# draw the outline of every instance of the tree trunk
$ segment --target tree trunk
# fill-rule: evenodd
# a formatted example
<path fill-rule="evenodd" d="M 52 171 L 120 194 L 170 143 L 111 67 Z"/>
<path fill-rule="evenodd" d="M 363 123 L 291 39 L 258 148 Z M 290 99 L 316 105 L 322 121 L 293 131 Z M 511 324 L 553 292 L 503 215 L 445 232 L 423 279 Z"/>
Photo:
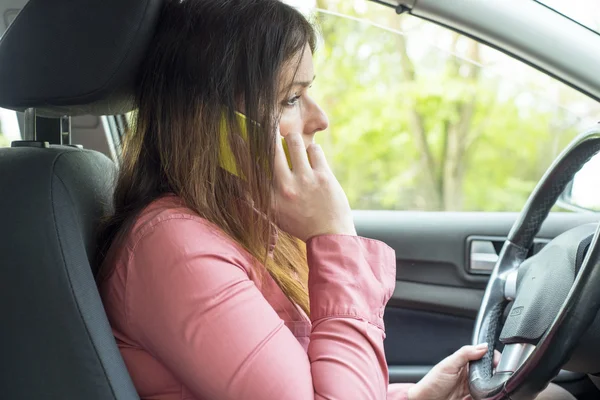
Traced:
<path fill-rule="evenodd" d="M 466 150 L 470 140 L 473 116 L 477 99 L 474 93 L 470 98 L 466 97 L 456 103 L 458 118 L 455 123 L 447 123 L 445 135 L 446 139 L 445 153 L 442 158 L 444 162 L 441 167 L 441 171 L 443 186 L 442 192 L 443 204 L 443 209 L 449 211 L 463 211 L 463 189 L 467 158 Z M 459 61 L 456 57 L 449 58 L 447 69 L 453 79 L 460 78 L 460 71 L 462 67 L 468 68 L 464 80 L 467 85 L 472 88 L 477 84 L 480 74 L 480 68 L 478 64 L 480 60 L 480 46 L 478 42 L 469 39 L 468 57 L 473 63 Z M 460 37 L 456 34 L 452 44 L 455 50 Z"/>
<path fill-rule="evenodd" d="M 410 105 L 408 112 L 410 128 L 414 140 L 421 157 L 421 164 L 425 169 L 425 175 L 427 191 L 427 208 L 435 210 L 440 210 L 443 206 L 443 195 L 441 190 L 442 186 L 439 179 L 438 170 L 439 166 L 435 159 L 428 141 L 424 125 L 423 117 L 417 109 L 415 99 L 409 99 Z M 410 82 L 414 82 L 416 79 L 415 67 L 407 52 L 406 36 L 398 34 L 397 36 L 398 49 L 401 56 L 401 76 L 404 81 Z M 394 16 L 394 28 L 401 31 L 400 17 Z"/>

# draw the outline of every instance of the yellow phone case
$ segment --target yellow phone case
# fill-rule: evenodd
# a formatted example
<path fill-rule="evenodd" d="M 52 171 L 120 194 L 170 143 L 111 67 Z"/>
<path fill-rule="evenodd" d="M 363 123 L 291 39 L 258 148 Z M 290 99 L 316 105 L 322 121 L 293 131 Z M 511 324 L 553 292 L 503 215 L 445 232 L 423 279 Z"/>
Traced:
<path fill-rule="evenodd" d="M 223 117 L 221 122 L 220 133 L 220 144 L 219 153 L 221 168 L 236 176 L 240 177 L 235 158 L 231 149 L 228 136 L 227 125 L 225 117 Z M 238 119 L 238 123 L 241 130 L 241 137 L 247 142 L 246 117 L 243 113 L 236 112 L 235 114 Z M 291 161 L 287 144 L 283 137 L 281 139 L 290 170 L 292 168 Z"/>

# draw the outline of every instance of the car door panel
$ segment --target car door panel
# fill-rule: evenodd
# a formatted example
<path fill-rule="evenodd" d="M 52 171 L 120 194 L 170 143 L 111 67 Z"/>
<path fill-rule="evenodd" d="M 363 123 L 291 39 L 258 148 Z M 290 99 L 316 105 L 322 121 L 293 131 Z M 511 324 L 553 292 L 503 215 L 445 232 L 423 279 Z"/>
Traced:
<path fill-rule="evenodd" d="M 412 310 L 411 309 L 390 307 L 385 313 L 386 336 L 385 347 L 387 360 L 390 365 L 399 366 L 432 366 L 442 359 L 441 355 L 448 355 L 470 341 L 473 328 L 474 319 L 463 317 L 458 317 L 442 313 Z"/>
<path fill-rule="evenodd" d="M 462 346 L 470 343 L 474 323 L 490 273 L 473 273 L 469 271 L 470 238 L 490 238 L 501 242 L 507 236 L 519 213 L 476 213 L 369 211 L 356 211 L 354 215 L 357 228 L 360 235 L 384 241 L 397 252 L 397 278 L 396 287 L 387 307 L 385 315 L 386 334 L 385 349 L 390 371 L 390 382 L 416 382 L 435 364 Z M 551 213 L 537 236 L 542 242 L 550 240 L 565 231 L 582 224 L 597 222 L 598 216 L 592 213 Z M 585 376 L 564 371 L 557 379 L 562 385 L 580 381 Z"/>

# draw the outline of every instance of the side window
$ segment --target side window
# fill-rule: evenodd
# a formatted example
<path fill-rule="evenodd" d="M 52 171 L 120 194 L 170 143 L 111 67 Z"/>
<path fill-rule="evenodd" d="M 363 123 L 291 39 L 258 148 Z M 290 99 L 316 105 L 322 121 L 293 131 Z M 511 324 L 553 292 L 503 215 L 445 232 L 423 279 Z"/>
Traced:
<path fill-rule="evenodd" d="M 21 139 L 21 135 L 17 118 L 16 112 L 14 111 L 0 108 L 0 147 L 9 147 L 12 141 L 19 140 Z"/>
<path fill-rule="evenodd" d="M 329 116 L 331 124 L 328 131 L 317 136 L 354 209 L 416 210 L 433 211 L 519 211 L 534 186 L 557 155 L 578 133 L 595 122 L 600 114 L 600 105 L 566 85 L 496 50 L 447 29 L 408 15 L 399 16 L 389 9 L 366 1 L 318 0 L 315 15 L 321 29 L 323 39 L 315 56 L 316 81 L 312 94 Z"/>
<path fill-rule="evenodd" d="M 21 140 L 21 134 L 16 112 L 11 110 L 0 108 L 0 147 L 10 147 L 12 141 Z M 0 25 L 2 35 L 10 24 L 14 21 L 20 10 L 13 7 L 10 7 L 4 11 L 4 19 Z"/>

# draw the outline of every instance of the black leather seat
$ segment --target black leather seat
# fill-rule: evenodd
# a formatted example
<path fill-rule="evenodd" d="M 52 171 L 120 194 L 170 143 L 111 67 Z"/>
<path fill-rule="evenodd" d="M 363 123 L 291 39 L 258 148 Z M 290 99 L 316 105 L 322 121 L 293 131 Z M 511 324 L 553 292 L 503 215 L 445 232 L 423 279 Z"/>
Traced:
<path fill-rule="evenodd" d="M 25 148 L 0 148 L 0 211 L 0 322 L 0 399 L 138 399 L 117 348 L 102 306 L 89 261 L 94 255 L 94 231 L 100 217 L 109 210 L 112 172 L 116 168 L 110 159 L 99 153 L 75 148 Z"/>
<path fill-rule="evenodd" d="M 66 146 L 46 147 L 37 142 L 23 143 L 19 147 L 0 149 L 0 399 L 45 399 L 126 400 L 138 398 L 113 337 L 97 291 L 91 264 L 95 254 L 95 232 L 99 219 L 110 210 L 112 186 L 115 169 L 113 162 L 100 153 Z M 161 8 L 161 0 L 90 0 L 74 2 L 69 0 L 30 0 L 0 42 L 0 106 L 16 110 L 35 108 L 39 114 L 50 116 L 90 114 L 101 115 L 122 113 L 130 110 L 135 74 L 150 40 Z"/>

